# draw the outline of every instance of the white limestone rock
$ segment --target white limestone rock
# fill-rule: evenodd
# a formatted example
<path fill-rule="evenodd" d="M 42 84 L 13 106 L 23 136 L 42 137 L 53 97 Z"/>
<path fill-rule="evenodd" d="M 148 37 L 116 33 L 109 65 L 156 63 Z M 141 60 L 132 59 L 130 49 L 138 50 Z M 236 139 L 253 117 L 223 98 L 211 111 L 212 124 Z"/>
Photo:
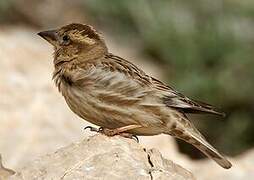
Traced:
<path fill-rule="evenodd" d="M 171 161 L 164 159 L 161 155 L 159 151 L 155 149 L 147 150 L 139 144 L 133 140 L 124 138 L 119 136 L 112 137 L 108 137 L 99 134 L 94 136 L 86 138 L 78 143 L 74 143 L 55 152 L 41 157 L 24 167 L 17 173 L 11 177 L 12 180 L 55 179 L 63 179 L 67 180 L 78 179 L 95 180 L 99 179 L 108 180 L 128 180 L 132 179 L 147 180 L 161 180 L 165 179 L 182 180 L 193 180 L 194 178 L 192 174 L 188 171 Z"/>

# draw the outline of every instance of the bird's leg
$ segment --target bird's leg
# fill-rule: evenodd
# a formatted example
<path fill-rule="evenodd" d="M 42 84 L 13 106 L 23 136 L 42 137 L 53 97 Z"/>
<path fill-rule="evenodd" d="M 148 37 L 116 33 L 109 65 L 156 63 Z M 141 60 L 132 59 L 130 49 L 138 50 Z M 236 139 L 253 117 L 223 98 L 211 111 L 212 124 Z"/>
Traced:
<path fill-rule="evenodd" d="M 100 132 L 108 136 L 120 135 L 120 134 L 130 130 L 142 127 L 141 125 L 127 125 L 129 126 L 125 126 L 118 128 L 114 129 L 110 129 L 101 127 L 99 130 Z"/>
<path fill-rule="evenodd" d="M 121 135 L 121 136 L 133 139 L 134 138 L 138 143 L 138 139 L 137 136 L 134 135 L 126 132 L 127 131 L 138 128 L 143 127 L 140 125 L 127 125 L 129 126 L 125 126 L 118 128 L 114 129 L 102 128 L 102 126 L 99 130 L 99 132 L 108 136 Z"/>

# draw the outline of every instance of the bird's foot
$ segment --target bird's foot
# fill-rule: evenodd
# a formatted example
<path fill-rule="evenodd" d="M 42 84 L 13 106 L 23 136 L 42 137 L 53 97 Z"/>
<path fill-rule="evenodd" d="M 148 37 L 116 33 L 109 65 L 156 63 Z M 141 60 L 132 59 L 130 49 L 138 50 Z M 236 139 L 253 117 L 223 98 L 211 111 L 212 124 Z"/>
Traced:
<path fill-rule="evenodd" d="M 107 136 L 112 136 L 119 135 L 123 137 L 133 139 L 138 143 L 139 143 L 139 140 L 137 136 L 130 133 L 124 132 L 119 131 L 119 128 L 115 129 L 111 129 L 100 127 L 98 132 L 99 132 Z"/>
<path fill-rule="evenodd" d="M 139 140 L 137 136 L 129 133 L 120 133 L 119 135 L 123 137 L 132 139 L 136 141 L 138 144 L 139 142 Z"/>
<path fill-rule="evenodd" d="M 137 142 L 139 142 L 139 140 L 137 136 L 127 132 L 125 131 L 131 130 L 133 129 L 143 127 L 139 125 L 129 125 L 127 126 L 126 126 L 114 129 L 110 129 L 102 127 L 98 128 L 96 128 L 91 126 L 87 126 L 83 129 L 85 130 L 88 129 L 93 132 L 97 132 L 103 134 L 107 136 L 112 136 L 119 135 L 123 137 L 133 139 Z"/>

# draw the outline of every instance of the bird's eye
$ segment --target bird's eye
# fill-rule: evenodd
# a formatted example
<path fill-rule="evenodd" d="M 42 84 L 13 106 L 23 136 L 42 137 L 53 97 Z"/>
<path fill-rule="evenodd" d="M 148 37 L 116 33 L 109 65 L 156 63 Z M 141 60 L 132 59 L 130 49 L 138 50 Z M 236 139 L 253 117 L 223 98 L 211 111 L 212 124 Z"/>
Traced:
<path fill-rule="evenodd" d="M 70 42 L 70 37 L 68 35 L 64 35 L 62 38 L 62 40 L 60 42 L 61 45 L 65 46 L 69 45 L 71 41 Z"/>
<path fill-rule="evenodd" d="M 70 38 L 69 37 L 68 35 L 64 35 L 63 38 L 63 39 L 64 42 L 68 42 Z"/>

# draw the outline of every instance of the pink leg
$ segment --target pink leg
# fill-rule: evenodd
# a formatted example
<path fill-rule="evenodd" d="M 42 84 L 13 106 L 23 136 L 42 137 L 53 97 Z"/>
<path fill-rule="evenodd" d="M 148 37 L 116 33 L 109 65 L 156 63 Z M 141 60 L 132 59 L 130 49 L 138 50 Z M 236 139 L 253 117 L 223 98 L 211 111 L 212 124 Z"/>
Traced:
<path fill-rule="evenodd" d="M 129 126 L 125 126 L 118 128 L 115 129 L 101 128 L 101 131 L 100 132 L 108 136 L 120 135 L 121 134 L 126 133 L 126 131 L 127 131 L 138 128 L 143 127 L 140 125 L 127 125 Z"/>

